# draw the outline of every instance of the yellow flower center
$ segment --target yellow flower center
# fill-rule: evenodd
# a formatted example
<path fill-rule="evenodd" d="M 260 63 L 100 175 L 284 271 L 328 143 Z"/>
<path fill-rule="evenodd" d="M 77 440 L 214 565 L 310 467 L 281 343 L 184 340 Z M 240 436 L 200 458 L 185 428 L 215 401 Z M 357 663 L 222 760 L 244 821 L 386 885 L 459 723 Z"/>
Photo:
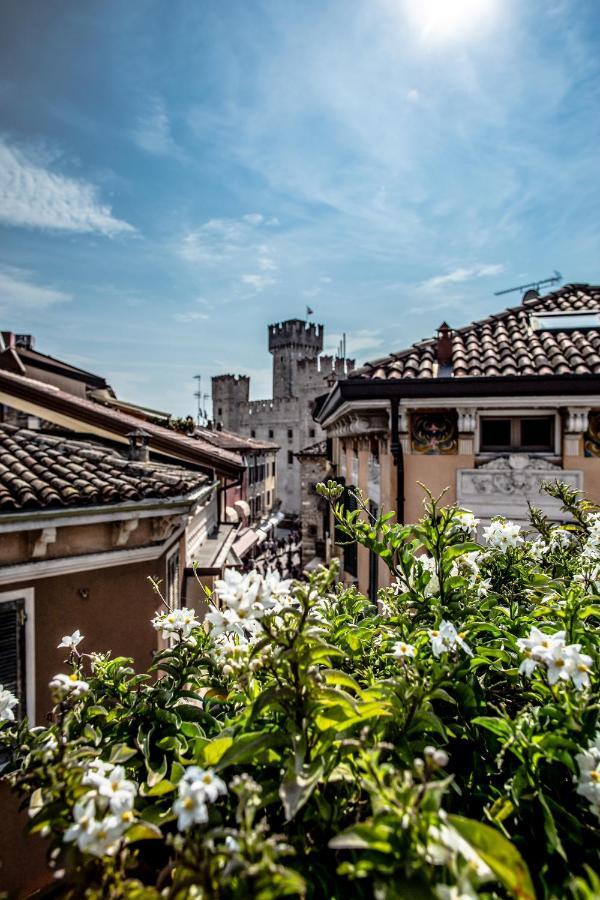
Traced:
<path fill-rule="evenodd" d="M 183 801 L 183 807 L 188 810 L 192 809 L 194 805 L 194 800 L 190 797 L 186 797 Z"/>
<path fill-rule="evenodd" d="M 76 673 L 72 673 L 69 677 L 71 681 L 76 682 L 78 679 L 78 677 Z"/>
<path fill-rule="evenodd" d="M 202 777 L 202 781 L 206 784 L 210 784 L 212 781 L 212 776 L 208 773 L 207 773 Z"/>
<path fill-rule="evenodd" d="M 585 672 L 589 671 L 589 667 L 587 665 L 583 664 L 578 664 L 576 669 L 580 672 Z"/>
<path fill-rule="evenodd" d="M 439 632 L 438 630 L 435 630 L 431 631 L 431 636 L 433 637 L 437 637 L 439 636 Z"/>
<path fill-rule="evenodd" d="M 563 659 L 559 658 L 555 660 L 555 665 L 557 668 L 561 668 L 565 665 L 565 661 Z"/>
<path fill-rule="evenodd" d="M 590 780 L 597 783 L 600 782 L 600 771 L 594 770 L 593 769 L 590 773 Z"/>

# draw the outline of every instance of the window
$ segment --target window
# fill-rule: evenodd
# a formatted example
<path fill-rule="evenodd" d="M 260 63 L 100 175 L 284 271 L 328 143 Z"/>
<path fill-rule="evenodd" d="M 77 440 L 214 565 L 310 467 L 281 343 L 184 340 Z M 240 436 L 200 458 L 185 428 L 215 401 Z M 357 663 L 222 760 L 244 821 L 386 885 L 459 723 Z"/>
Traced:
<path fill-rule="evenodd" d="M 314 438 L 316 434 L 315 428 L 310 428 L 309 431 L 309 437 Z"/>
<path fill-rule="evenodd" d="M 294 461 L 294 456 L 293 451 L 288 451 L 287 457 L 288 465 L 292 465 Z"/>
<path fill-rule="evenodd" d="M 34 688 L 35 684 L 34 655 L 33 588 L 0 594 L 0 683 L 17 697 L 19 704 L 14 710 L 15 717 L 22 719 L 27 714 L 33 726 L 35 719 Z"/>
<path fill-rule="evenodd" d="M 218 408 L 217 412 L 218 416 L 222 416 L 222 407 L 218 407 Z"/>
<path fill-rule="evenodd" d="M 293 431 L 292 429 L 288 429 L 287 432 L 287 437 L 290 442 L 293 438 Z"/>
<path fill-rule="evenodd" d="M 554 449 L 554 416 L 535 416 L 513 417 L 480 417 L 480 451 L 485 452 L 539 452 L 552 453 Z"/>
<path fill-rule="evenodd" d="M 167 571 L 166 586 L 166 598 L 168 603 L 171 608 L 180 608 L 180 596 L 179 549 L 177 548 L 167 557 L 166 566 Z"/>
<path fill-rule="evenodd" d="M 256 437 L 256 431 L 257 430 L 253 429 L 251 431 L 251 437 L 254 438 Z"/>
<path fill-rule="evenodd" d="M 269 429 L 268 431 L 268 435 L 269 439 L 273 439 L 274 437 L 274 433 L 273 429 Z"/>

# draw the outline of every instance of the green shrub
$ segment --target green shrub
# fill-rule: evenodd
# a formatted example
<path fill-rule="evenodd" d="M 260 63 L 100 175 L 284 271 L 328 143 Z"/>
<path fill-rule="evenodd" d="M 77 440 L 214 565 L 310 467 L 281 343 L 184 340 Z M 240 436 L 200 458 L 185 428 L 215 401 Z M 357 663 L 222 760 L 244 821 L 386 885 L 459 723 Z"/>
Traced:
<path fill-rule="evenodd" d="M 498 520 L 485 529 L 482 547 L 473 541 L 477 522 L 471 514 L 428 500 L 425 517 L 415 526 L 394 524 L 390 514 L 371 520 L 360 495 L 357 511 L 346 513 L 335 502 L 339 488 L 331 482 L 318 488 L 333 504 L 340 531 L 382 557 L 393 574 L 393 587 L 381 590 L 377 608 L 353 587 L 338 585 L 336 568 L 322 569 L 301 584 L 231 572 L 218 584 L 204 628 L 191 611 L 162 609 L 152 622 L 170 641 L 146 674 L 135 674 L 130 660 L 80 651 L 80 634 L 65 638 L 69 671 L 51 682 L 55 702 L 49 727 L 33 728 L 16 720 L 10 694 L 0 691 L 5 773 L 30 809 L 29 830 L 46 836 L 54 869 L 53 896 L 152 898 L 422 898 L 591 898 L 599 896 L 600 742 L 598 735 L 598 662 L 600 514 L 560 484 L 548 488 L 570 513 L 570 524 L 557 527 L 532 510 L 535 540 L 514 524 Z"/>

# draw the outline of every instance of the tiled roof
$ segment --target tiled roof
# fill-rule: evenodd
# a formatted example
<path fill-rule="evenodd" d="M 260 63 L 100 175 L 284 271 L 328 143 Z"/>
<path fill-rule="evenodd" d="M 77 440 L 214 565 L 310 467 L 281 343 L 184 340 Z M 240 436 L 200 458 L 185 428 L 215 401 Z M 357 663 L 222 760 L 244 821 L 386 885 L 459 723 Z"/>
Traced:
<path fill-rule="evenodd" d="M 204 427 L 197 427 L 194 433 L 203 440 L 217 447 L 242 453 L 246 453 L 266 451 L 275 451 L 279 449 L 279 445 L 275 442 L 251 437 L 239 434 L 222 429 L 212 429 Z"/>
<path fill-rule="evenodd" d="M 133 430 L 141 426 L 150 436 L 150 452 L 213 468 L 228 475 L 239 475 L 245 466 L 240 454 L 211 444 L 197 436 L 187 436 L 145 420 L 141 423 L 140 418 L 100 403 L 65 392 L 54 386 L 10 372 L 0 370 L 0 402 L 64 425 L 68 420 L 68 426 L 82 433 L 91 428 L 96 433 L 103 433 L 123 439 Z"/>
<path fill-rule="evenodd" d="M 530 375 L 600 374 L 600 327 L 559 330 L 537 330 L 532 323 L 533 316 L 551 313 L 582 313 L 600 310 L 600 285 L 569 284 L 549 294 L 526 301 L 522 304 L 451 332 L 452 352 L 452 368 L 441 367 L 438 371 L 437 338 L 421 341 L 404 350 L 368 363 L 353 373 L 352 378 L 373 379 L 430 379 L 437 376 L 470 377 Z"/>
<path fill-rule="evenodd" d="M 0 513 L 30 510 L 99 505 L 130 501 L 176 497 L 186 495 L 208 483 L 208 477 L 181 467 L 129 461 L 113 449 L 91 441 L 67 439 L 3 424 L 0 428 Z"/>
<path fill-rule="evenodd" d="M 296 456 L 309 457 L 317 457 L 326 456 L 327 452 L 327 440 L 322 440 L 309 446 L 308 446 L 295 454 Z"/>

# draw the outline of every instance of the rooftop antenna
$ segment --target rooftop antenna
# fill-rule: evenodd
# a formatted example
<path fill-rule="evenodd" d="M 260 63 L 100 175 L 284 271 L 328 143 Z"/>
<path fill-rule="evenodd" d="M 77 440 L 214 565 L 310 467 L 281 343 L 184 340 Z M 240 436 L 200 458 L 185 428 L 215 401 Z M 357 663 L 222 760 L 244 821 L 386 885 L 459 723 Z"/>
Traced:
<path fill-rule="evenodd" d="M 208 420 L 208 406 L 209 394 L 204 392 L 203 397 L 203 414 L 205 422 L 209 421 Z"/>
<path fill-rule="evenodd" d="M 522 292 L 529 290 L 538 290 L 543 286 L 548 286 L 560 283 L 562 280 L 562 274 L 554 269 L 554 275 L 551 277 L 527 284 L 524 284 L 497 292 L 495 292 L 494 296 L 498 296 L 517 291 Z"/>
<path fill-rule="evenodd" d="M 201 375 L 195 375 L 194 378 L 197 384 L 197 388 L 193 395 L 197 401 L 197 424 L 200 425 L 202 416 L 202 400 L 201 379 Z"/>

